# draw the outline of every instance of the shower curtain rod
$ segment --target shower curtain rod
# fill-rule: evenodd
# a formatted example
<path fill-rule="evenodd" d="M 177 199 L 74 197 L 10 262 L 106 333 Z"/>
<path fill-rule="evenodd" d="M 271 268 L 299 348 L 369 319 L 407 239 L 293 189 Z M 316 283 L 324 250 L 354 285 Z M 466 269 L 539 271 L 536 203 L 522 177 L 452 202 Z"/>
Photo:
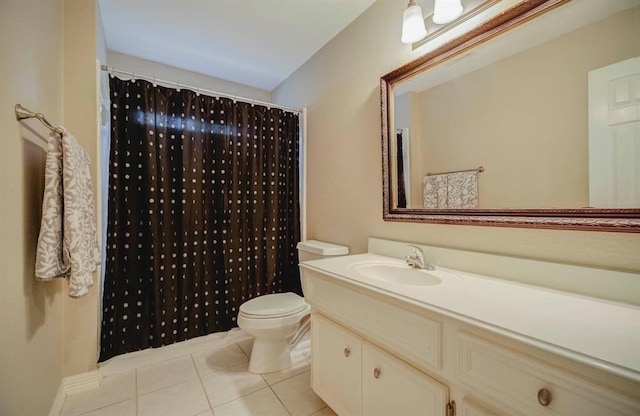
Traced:
<path fill-rule="evenodd" d="M 466 172 L 472 172 L 474 171 L 479 173 L 484 172 L 485 168 L 482 166 L 479 167 L 475 169 L 473 169 L 462 170 L 443 172 L 433 173 L 429 172 L 425 175 L 427 176 L 431 176 L 445 174 L 457 173 Z"/>
<path fill-rule="evenodd" d="M 265 106 L 269 108 L 276 108 L 295 113 L 301 114 L 303 113 L 303 109 L 276 104 L 239 96 L 237 96 L 221 92 L 198 87 L 158 78 L 122 70 L 105 65 L 101 65 L 101 69 L 110 73 L 111 74 L 116 73 L 131 77 L 132 79 L 141 78 L 145 79 L 154 83 L 158 82 L 174 86 L 178 89 L 183 88 L 195 91 L 197 94 L 204 93 L 217 97 L 222 97 L 231 99 L 235 101 L 240 101 Z"/>

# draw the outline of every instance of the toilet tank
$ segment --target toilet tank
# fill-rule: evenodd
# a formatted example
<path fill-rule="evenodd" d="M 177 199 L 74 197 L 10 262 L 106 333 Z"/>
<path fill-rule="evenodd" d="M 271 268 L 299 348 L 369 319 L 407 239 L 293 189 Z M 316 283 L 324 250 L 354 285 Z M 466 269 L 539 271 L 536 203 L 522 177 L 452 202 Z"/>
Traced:
<path fill-rule="evenodd" d="M 348 247 L 314 240 L 306 240 L 308 241 L 299 242 L 297 246 L 299 258 L 299 262 L 320 259 L 330 257 L 347 255 L 349 251 Z"/>

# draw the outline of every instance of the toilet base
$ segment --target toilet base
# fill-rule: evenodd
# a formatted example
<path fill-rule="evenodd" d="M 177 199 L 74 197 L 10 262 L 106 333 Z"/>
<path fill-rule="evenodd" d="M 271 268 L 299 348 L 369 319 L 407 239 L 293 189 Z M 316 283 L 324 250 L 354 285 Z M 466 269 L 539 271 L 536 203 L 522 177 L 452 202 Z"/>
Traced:
<path fill-rule="evenodd" d="M 252 373 L 267 373 L 281 371 L 291 367 L 292 365 L 289 340 L 288 338 L 274 339 L 263 339 L 255 338 L 250 357 L 248 370 Z"/>

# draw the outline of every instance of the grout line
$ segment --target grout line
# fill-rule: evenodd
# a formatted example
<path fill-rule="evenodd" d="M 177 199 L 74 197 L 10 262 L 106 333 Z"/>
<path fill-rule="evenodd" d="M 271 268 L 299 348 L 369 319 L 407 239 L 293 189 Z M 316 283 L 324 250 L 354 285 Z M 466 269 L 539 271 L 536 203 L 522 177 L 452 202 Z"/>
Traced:
<path fill-rule="evenodd" d="M 277 399 L 281 404 L 287 413 L 291 416 L 292 416 L 292 414 L 289 410 L 285 404 L 278 395 L 273 389 L 272 386 L 269 385 L 269 389 L 270 389 Z"/>
<path fill-rule="evenodd" d="M 135 411 L 135 415 L 137 416 L 138 414 L 138 381 L 137 383 L 138 377 L 138 368 L 136 368 L 134 374 L 134 383 L 135 381 L 134 388 L 135 398 L 134 396 L 135 403 L 135 407 L 134 405 Z"/>
<path fill-rule="evenodd" d="M 249 393 L 244 394 L 240 396 L 230 400 L 223 403 L 218 404 L 216 407 L 221 407 L 242 399 L 248 396 L 258 392 L 269 388 L 267 385 L 263 387 Z M 210 408 L 213 412 L 214 407 Z"/>
<path fill-rule="evenodd" d="M 93 409 L 87 411 L 80 414 L 74 415 L 77 416 L 85 416 L 88 414 L 96 412 L 96 411 L 104 409 L 117 404 L 123 403 L 132 399 L 124 399 L 126 400 L 122 400 L 112 403 Z"/>
<path fill-rule="evenodd" d="M 240 349 L 247 358 L 248 359 L 250 359 L 250 353 L 251 353 L 250 351 L 248 355 L 240 345 L 240 342 L 242 342 L 246 341 L 246 339 L 244 340 L 235 342 L 235 343 Z"/>
<path fill-rule="evenodd" d="M 189 355 L 194 366 L 196 370 L 196 374 L 198 375 L 198 379 L 205 394 L 205 397 L 209 406 L 209 410 L 213 413 L 213 407 L 211 401 L 208 396 L 207 391 L 204 385 L 202 380 L 202 376 L 200 373 L 193 357 L 193 354 L 189 354 Z"/>
<path fill-rule="evenodd" d="M 319 413 L 324 411 L 326 409 L 330 407 L 327 405 L 321 409 L 318 410 L 310 415 L 311 416 L 313 416 L 319 414 Z M 332 409 L 330 410 L 334 413 L 335 413 Z"/>
<path fill-rule="evenodd" d="M 192 354 L 185 354 L 185 355 L 173 358 L 174 359 L 183 359 L 188 356 L 196 372 L 196 376 L 185 380 L 174 382 L 171 384 L 161 387 L 156 388 L 153 390 L 148 391 L 139 395 L 142 396 L 147 395 L 161 390 L 179 385 L 200 378 L 200 374 L 199 374 L 197 365 L 196 365 L 194 360 Z M 146 368 L 150 366 L 142 366 L 144 367 L 139 367 L 135 369 L 136 379 L 136 398 L 138 395 L 137 384 L 138 370 Z"/>

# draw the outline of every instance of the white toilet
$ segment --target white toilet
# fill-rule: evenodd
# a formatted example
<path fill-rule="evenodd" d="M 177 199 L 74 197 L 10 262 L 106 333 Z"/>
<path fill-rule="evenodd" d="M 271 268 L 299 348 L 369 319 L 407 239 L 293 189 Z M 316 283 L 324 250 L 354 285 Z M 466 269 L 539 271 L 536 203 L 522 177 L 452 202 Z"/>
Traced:
<path fill-rule="evenodd" d="M 290 353 L 290 347 L 298 341 L 309 328 L 309 321 L 310 305 L 305 302 L 303 298 L 291 292 L 259 296 L 244 303 L 240 307 L 237 322 L 240 328 L 255 337 L 249 363 L 249 372 L 254 373 L 266 373 L 284 370 L 292 365 Z M 298 243 L 297 248 L 300 262 L 348 254 L 348 247 L 312 240 Z"/>

